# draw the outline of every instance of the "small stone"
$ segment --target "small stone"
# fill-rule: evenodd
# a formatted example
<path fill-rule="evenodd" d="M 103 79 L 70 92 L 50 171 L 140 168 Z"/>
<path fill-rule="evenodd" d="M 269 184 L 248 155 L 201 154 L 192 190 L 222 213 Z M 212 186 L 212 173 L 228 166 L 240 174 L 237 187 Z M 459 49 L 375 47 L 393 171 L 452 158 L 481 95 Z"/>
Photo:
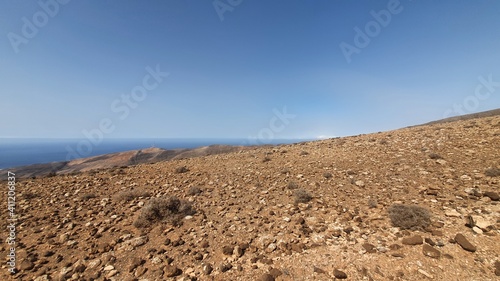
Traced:
<path fill-rule="evenodd" d="M 118 272 L 117 270 L 111 270 L 106 276 L 106 278 L 110 278 L 116 275 Z"/>
<path fill-rule="evenodd" d="M 219 268 L 220 271 L 223 272 L 229 271 L 232 267 L 232 265 L 228 263 L 224 264 L 222 264 Z"/>
<path fill-rule="evenodd" d="M 423 244 L 423 238 L 419 235 L 415 235 L 415 236 L 404 238 L 403 237 L 402 243 L 406 245 L 418 245 Z"/>
<path fill-rule="evenodd" d="M 364 187 L 365 185 L 365 183 L 363 181 L 359 180 L 355 182 L 355 185 L 359 187 Z"/>
<path fill-rule="evenodd" d="M 101 260 L 99 259 L 95 259 L 90 261 L 89 261 L 87 265 L 88 269 L 91 269 L 96 268 L 101 264 Z"/>
<path fill-rule="evenodd" d="M 267 273 L 266 273 L 262 275 L 261 276 L 258 280 L 261 281 L 275 281 L 275 278 L 271 275 Z"/>
<path fill-rule="evenodd" d="M 441 165 L 445 165 L 447 162 L 447 161 L 443 159 L 440 159 L 436 160 L 437 163 Z"/>
<path fill-rule="evenodd" d="M 277 277 L 282 275 L 283 273 L 279 270 L 275 268 L 271 268 L 269 271 L 269 274 L 273 276 L 274 278 L 278 278 Z"/>
<path fill-rule="evenodd" d="M 200 247 L 204 248 L 208 248 L 209 246 L 209 245 L 208 241 L 205 240 L 200 243 Z"/>
<path fill-rule="evenodd" d="M 167 264 L 164 268 L 164 273 L 166 277 L 174 277 L 182 274 L 182 271 L 178 268 L 174 266 Z"/>
<path fill-rule="evenodd" d="M 137 257 L 133 257 L 129 265 L 128 270 L 130 272 L 131 272 L 139 266 L 145 262 L 144 260 Z"/>
<path fill-rule="evenodd" d="M 27 260 L 23 260 L 20 265 L 20 269 L 24 271 L 28 271 L 33 269 L 34 268 L 34 264 L 31 261 Z"/>
<path fill-rule="evenodd" d="M 60 243 L 64 243 L 68 241 L 69 239 L 69 235 L 65 233 L 63 235 L 62 233 L 59 237 L 59 241 Z"/>
<path fill-rule="evenodd" d="M 495 263 L 495 274 L 496 276 L 500 276 L 500 261 L 497 260 Z"/>
<path fill-rule="evenodd" d="M 361 246 L 367 251 L 365 252 L 371 253 L 375 253 L 376 251 L 376 250 L 375 246 L 369 243 L 366 243 Z"/>
<path fill-rule="evenodd" d="M 78 264 L 80 265 L 75 266 L 75 267 L 74 271 L 78 273 L 83 273 L 85 271 L 86 267 L 83 263 Z"/>
<path fill-rule="evenodd" d="M 428 244 L 432 246 L 436 246 L 436 243 L 430 238 L 425 238 L 424 241 Z"/>
<path fill-rule="evenodd" d="M 324 270 L 315 266 L 314 265 L 313 270 L 315 273 L 324 274 L 326 273 Z"/>
<path fill-rule="evenodd" d="M 454 240 L 465 250 L 470 252 L 474 252 L 478 249 L 476 247 L 469 242 L 463 234 L 459 233 L 455 236 Z"/>
<path fill-rule="evenodd" d="M 426 256 L 433 258 L 440 258 L 441 254 L 441 252 L 433 247 L 427 244 L 424 244 L 423 247 L 423 254 Z"/>
<path fill-rule="evenodd" d="M 495 192 L 487 191 L 488 192 L 484 192 L 484 196 L 488 197 L 493 201 L 498 201 L 500 200 L 500 196 L 499 194 Z"/>
<path fill-rule="evenodd" d="M 418 269 L 418 272 L 423 275 L 430 279 L 433 279 L 434 277 L 432 275 L 421 269 Z"/>
<path fill-rule="evenodd" d="M 50 280 L 48 276 L 49 275 L 44 275 L 40 276 L 34 279 L 34 281 L 48 281 Z"/>
<path fill-rule="evenodd" d="M 449 210 L 448 209 L 445 213 L 446 216 L 449 217 L 461 217 L 461 215 L 457 210 L 453 209 Z"/>
<path fill-rule="evenodd" d="M 202 269 L 203 273 L 206 275 L 210 275 L 212 273 L 213 269 L 212 265 L 208 263 L 207 264 L 203 264 Z"/>
<path fill-rule="evenodd" d="M 224 255 L 231 255 L 233 254 L 233 250 L 234 250 L 233 246 L 232 246 L 226 245 L 228 246 L 223 246 L 222 251 Z"/>
<path fill-rule="evenodd" d="M 473 232 L 475 232 L 477 234 L 483 234 L 483 232 L 479 227 L 475 226 L 472 228 Z"/>
<path fill-rule="evenodd" d="M 337 269 L 335 269 L 333 275 L 334 273 L 334 277 L 338 279 L 347 279 L 347 274 L 344 272 Z"/>
<path fill-rule="evenodd" d="M 112 265 L 107 265 L 109 266 L 105 266 L 103 270 L 106 271 L 110 271 L 114 269 L 114 266 Z"/>

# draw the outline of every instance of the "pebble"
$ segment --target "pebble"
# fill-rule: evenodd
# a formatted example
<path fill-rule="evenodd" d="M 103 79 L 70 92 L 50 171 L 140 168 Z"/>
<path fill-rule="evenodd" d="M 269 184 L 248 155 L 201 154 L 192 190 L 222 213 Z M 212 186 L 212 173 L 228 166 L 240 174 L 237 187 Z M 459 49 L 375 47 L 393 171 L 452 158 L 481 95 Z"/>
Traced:
<path fill-rule="evenodd" d="M 470 252 L 474 252 L 478 249 L 476 247 L 469 242 L 463 234 L 459 233 L 455 236 L 454 240 L 465 250 Z"/>
<path fill-rule="evenodd" d="M 421 269 L 418 269 L 418 272 L 423 275 L 430 279 L 434 279 L 434 277 L 432 275 Z"/>
<path fill-rule="evenodd" d="M 484 192 L 484 196 L 488 197 L 493 201 L 499 201 L 500 199 L 500 195 L 498 193 L 494 192 L 486 191 L 488 192 Z"/>
<path fill-rule="evenodd" d="M 210 275 L 212 273 L 213 269 L 212 265 L 208 263 L 207 264 L 203 264 L 202 269 L 203 273 L 206 275 Z"/>
<path fill-rule="evenodd" d="M 404 238 L 403 237 L 402 243 L 406 245 L 418 245 L 423 244 L 423 238 L 419 235 L 415 235 L 410 237 Z"/>
<path fill-rule="evenodd" d="M 448 217 L 461 217 L 461 214 L 457 211 L 454 209 L 449 210 L 445 211 L 445 215 Z"/>
<path fill-rule="evenodd" d="M 166 277 L 174 277 L 179 275 L 182 274 L 182 271 L 178 268 L 174 266 L 167 264 L 164 268 L 164 273 Z"/>
<path fill-rule="evenodd" d="M 344 272 L 337 269 L 335 269 L 333 275 L 334 273 L 334 277 L 338 279 L 347 279 L 347 274 Z"/>
<path fill-rule="evenodd" d="M 424 244 L 423 247 L 423 254 L 426 256 L 433 258 L 440 258 L 441 254 L 441 252 L 430 245 L 426 244 Z"/>
<path fill-rule="evenodd" d="M 261 275 L 259 279 L 257 280 L 262 281 L 275 281 L 275 278 L 270 274 L 266 273 L 262 275 Z"/>

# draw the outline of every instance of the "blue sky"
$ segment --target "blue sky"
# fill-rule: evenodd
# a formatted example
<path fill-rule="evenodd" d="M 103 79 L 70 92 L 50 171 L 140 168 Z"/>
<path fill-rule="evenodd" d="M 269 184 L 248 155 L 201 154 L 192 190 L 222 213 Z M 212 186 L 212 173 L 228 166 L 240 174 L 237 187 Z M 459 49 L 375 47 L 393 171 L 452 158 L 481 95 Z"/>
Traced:
<path fill-rule="evenodd" d="M 345 136 L 400 128 L 463 113 L 471 113 L 500 107 L 500 2 L 491 0 L 467 1 L 367 1 L 259 1 L 255 0 L 181 1 L 86 1 L 50 0 L 30 1 L 2 0 L 0 4 L 0 73 L 0 137 L 84 137 L 84 132 L 100 131 L 104 137 L 189 137 L 244 138 L 248 137 L 311 138 L 322 136 Z M 126 104 L 121 97 L 144 88 L 143 79 L 149 80 L 147 93 Z M 147 68 L 169 74 L 158 81 L 151 78 Z M 342 42 L 358 50 L 347 57 L 341 47 Z"/>

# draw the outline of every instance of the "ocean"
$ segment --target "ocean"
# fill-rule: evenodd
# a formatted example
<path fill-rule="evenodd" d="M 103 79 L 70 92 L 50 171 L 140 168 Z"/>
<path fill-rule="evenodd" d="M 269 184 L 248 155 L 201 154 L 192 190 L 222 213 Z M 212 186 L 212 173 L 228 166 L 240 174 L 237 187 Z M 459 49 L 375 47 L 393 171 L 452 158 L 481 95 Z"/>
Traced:
<path fill-rule="evenodd" d="M 241 139 L 183 139 L 179 138 L 137 139 L 105 139 L 98 143 L 92 143 L 88 140 L 84 139 L 29 139 L 5 138 L 0 140 L 0 170 L 2 169 L 28 165 L 73 160 L 79 158 L 91 157 L 104 154 L 156 147 L 165 149 L 192 148 L 216 144 L 227 145 L 247 145 L 270 144 L 287 144 L 299 142 L 307 140 L 289 139 L 280 139 L 268 140 L 264 143 L 255 140 Z"/>

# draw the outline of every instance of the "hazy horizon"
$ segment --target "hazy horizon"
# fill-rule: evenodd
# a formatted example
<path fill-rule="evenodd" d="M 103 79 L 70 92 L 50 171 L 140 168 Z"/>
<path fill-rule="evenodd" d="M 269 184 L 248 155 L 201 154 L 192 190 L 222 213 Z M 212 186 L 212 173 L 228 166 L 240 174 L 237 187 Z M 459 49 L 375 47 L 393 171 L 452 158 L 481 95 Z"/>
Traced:
<path fill-rule="evenodd" d="M 1 59 L 0 82 L 3 86 L 0 108 L 0 138 L 61 138 L 84 139 L 159 138 L 309 139 L 356 135 L 401 128 L 453 116 L 500 108 L 500 38 L 496 35 L 500 26 L 500 1 L 356 1 L 223 1 L 84 1 L 42 0 L 38 1 L 4 1 L 0 3 L 1 31 L 4 35 L 0 45 Z"/>

